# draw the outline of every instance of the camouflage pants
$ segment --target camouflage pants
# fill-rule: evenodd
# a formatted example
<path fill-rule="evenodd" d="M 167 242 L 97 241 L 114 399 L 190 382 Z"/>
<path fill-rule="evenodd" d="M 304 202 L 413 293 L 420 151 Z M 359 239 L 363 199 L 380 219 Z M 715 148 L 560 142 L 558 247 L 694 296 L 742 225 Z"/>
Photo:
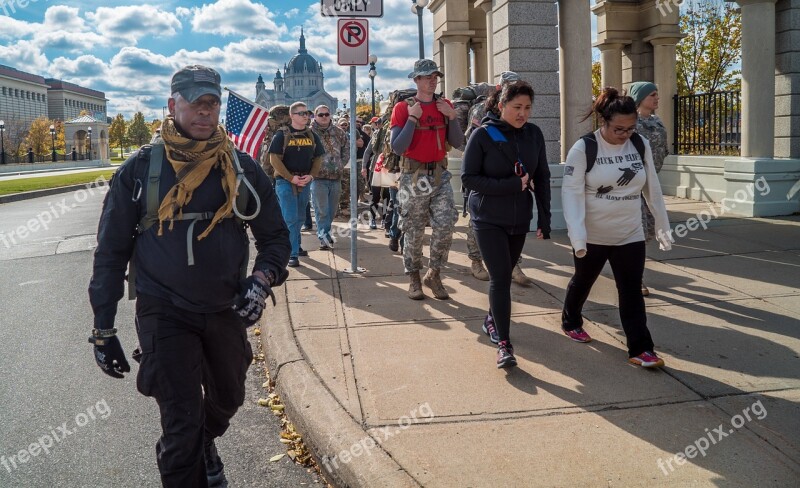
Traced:
<path fill-rule="evenodd" d="M 433 230 L 430 245 L 430 269 L 439 269 L 447 262 L 455 225 L 458 219 L 458 212 L 455 206 L 453 191 L 450 184 L 451 174 L 445 170 L 441 175 L 439 186 L 434 185 L 434 176 L 419 175 L 415 184 L 413 174 L 402 174 L 399 183 L 398 199 L 400 206 L 399 228 L 404 234 L 404 247 L 403 256 L 406 274 L 422 270 L 422 248 L 426 225 L 429 221 Z"/>
<path fill-rule="evenodd" d="M 342 190 L 339 203 L 339 211 L 338 215 L 350 218 L 350 172 L 349 168 L 345 168 L 341 176 Z M 366 183 L 359 173 L 357 176 L 358 188 L 358 201 L 366 190 Z"/>
<path fill-rule="evenodd" d="M 654 218 L 648 207 L 645 202 L 645 198 L 640 198 L 642 207 L 642 226 L 644 233 L 646 243 L 650 241 L 655 238 L 655 223 Z"/>
<path fill-rule="evenodd" d="M 471 261 L 482 261 L 482 256 L 480 250 L 477 244 L 474 229 L 472 223 L 471 215 L 468 214 L 468 228 L 466 234 L 467 238 L 467 242 L 468 256 Z"/>

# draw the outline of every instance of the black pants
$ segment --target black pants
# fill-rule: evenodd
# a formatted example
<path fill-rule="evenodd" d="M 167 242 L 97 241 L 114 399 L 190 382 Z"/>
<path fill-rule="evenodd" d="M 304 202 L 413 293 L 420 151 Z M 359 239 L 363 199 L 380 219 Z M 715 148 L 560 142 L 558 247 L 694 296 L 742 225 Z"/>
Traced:
<path fill-rule="evenodd" d="M 215 313 L 200 314 L 178 309 L 169 302 L 150 296 L 140 294 L 136 304 L 136 323 L 142 355 L 137 381 L 137 388 L 142 394 L 156 398 L 161 414 L 162 435 L 156 446 L 157 462 L 164 487 L 207 487 L 203 450 L 204 438 L 213 439 L 222 435 L 228 427 L 230 420 L 244 401 L 246 372 L 253 358 L 252 350 L 242 323 L 232 310 Z"/>
<path fill-rule="evenodd" d="M 376 219 L 379 214 L 383 217 L 386 207 L 388 206 L 389 192 L 388 188 L 371 186 L 371 202 L 369 210 L 372 219 Z M 383 209 L 381 209 L 379 204 L 385 201 Z"/>
<path fill-rule="evenodd" d="M 645 351 L 651 351 L 654 345 L 646 323 L 645 305 L 641 290 L 642 277 L 645 263 L 645 241 L 640 241 L 620 246 L 611 246 L 587 244 L 587 254 L 582 258 L 576 258 L 573 253 L 575 273 L 568 285 L 562 316 L 562 327 L 566 330 L 573 330 L 582 326 L 583 320 L 581 314 L 583 305 L 587 299 L 592 287 L 607 261 L 611 265 L 618 293 L 620 319 L 626 336 L 629 356 L 634 357 Z"/>
<path fill-rule="evenodd" d="M 477 243 L 490 277 L 489 292 L 490 313 L 493 317 L 498 334 L 501 341 L 510 340 L 511 290 L 512 272 L 521 254 L 527 234 L 509 234 L 501 228 L 482 228 L 474 229 Z"/>

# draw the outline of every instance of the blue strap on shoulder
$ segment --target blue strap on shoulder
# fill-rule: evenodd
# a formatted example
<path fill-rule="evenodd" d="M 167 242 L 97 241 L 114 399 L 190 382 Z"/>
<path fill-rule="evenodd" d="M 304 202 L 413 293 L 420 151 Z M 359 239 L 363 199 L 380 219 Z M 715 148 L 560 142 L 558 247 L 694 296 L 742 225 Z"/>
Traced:
<path fill-rule="evenodd" d="M 497 127 L 492 125 L 489 125 L 484 127 L 494 142 L 507 142 L 507 139 Z"/>

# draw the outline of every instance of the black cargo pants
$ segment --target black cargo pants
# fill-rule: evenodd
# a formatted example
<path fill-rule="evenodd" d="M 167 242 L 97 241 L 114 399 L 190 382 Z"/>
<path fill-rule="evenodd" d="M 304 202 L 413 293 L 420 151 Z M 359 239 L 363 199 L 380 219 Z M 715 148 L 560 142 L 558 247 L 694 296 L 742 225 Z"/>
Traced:
<path fill-rule="evenodd" d="M 245 329 L 237 315 L 231 310 L 216 313 L 198 314 L 177 308 L 168 301 L 140 294 L 136 304 L 136 323 L 142 355 L 137 380 L 137 388 L 142 394 L 156 398 L 161 414 L 162 435 L 156 446 L 157 462 L 164 487 L 207 487 L 203 449 L 204 438 L 212 439 L 221 436 L 228 428 L 230 420 L 244 401 L 246 372 L 254 356 Z"/>

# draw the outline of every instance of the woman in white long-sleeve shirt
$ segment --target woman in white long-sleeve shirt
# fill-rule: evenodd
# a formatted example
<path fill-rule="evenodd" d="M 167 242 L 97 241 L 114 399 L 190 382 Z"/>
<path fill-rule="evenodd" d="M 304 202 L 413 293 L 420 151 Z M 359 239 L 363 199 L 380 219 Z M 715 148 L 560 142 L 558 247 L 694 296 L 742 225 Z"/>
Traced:
<path fill-rule="evenodd" d="M 620 95 L 615 88 L 607 87 L 595 102 L 586 118 L 595 113 L 603 125 L 594 134 L 595 142 L 579 139 L 568 153 L 562 187 L 563 208 L 574 257 L 575 273 L 568 285 L 562 316 L 562 328 L 571 339 L 578 342 L 588 342 L 592 339 L 583 329 L 582 308 L 595 282 L 606 262 L 610 262 L 618 292 L 620 320 L 627 339 L 629 362 L 645 367 L 662 367 L 665 362 L 655 354 L 653 341 L 646 324 L 645 304 L 640 290 L 645 260 L 645 238 L 643 230 L 640 198 L 642 193 L 655 218 L 657 238 L 663 251 L 672 248 L 668 218 L 653 162 L 652 152 L 647 140 L 634 133 L 637 123 L 637 109 L 632 97 Z M 594 164 L 587 170 L 587 145 L 597 147 Z M 631 137 L 639 139 L 644 150 L 644 162 Z"/>

